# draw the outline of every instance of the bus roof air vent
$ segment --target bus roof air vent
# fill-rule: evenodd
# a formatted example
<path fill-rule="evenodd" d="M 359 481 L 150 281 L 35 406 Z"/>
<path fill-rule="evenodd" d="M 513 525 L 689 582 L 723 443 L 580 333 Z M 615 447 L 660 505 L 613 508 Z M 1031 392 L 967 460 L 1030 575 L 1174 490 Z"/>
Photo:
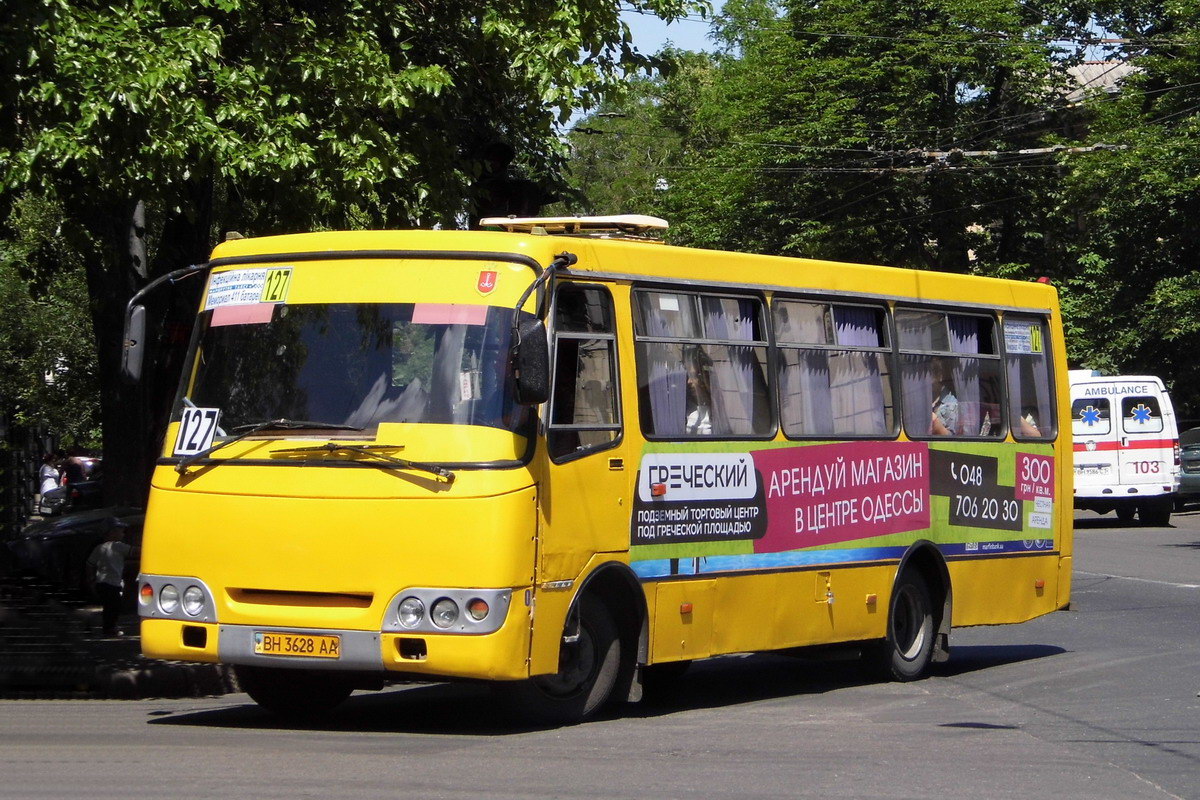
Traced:
<path fill-rule="evenodd" d="M 636 238 L 652 241 L 659 240 L 649 238 L 669 227 L 667 221 L 657 217 L 629 214 L 631 215 L 543 217 L 491 217 L 481 219 L 480 225 L 484 227 L 499 227 L 509 232 L 528 233 L 544 235 L 584 236 L 606 238 Z"/>

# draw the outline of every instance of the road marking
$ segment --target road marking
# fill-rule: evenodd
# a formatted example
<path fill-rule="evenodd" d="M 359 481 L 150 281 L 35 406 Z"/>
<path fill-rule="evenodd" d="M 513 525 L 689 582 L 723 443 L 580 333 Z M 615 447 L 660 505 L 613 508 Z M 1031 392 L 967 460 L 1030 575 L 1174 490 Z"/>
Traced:
<path fill-rule="evenodd" d="M 1125 576 L 1088 572 L 1080 570 L 1076 570 L 1077 574 L 1095 577 L 1112 578 L 1153 584 L 1167 586 L 1176 588 L 1195 589 L 1200 588 L 1200 584 L 1194 584 L 1178 583 L 1148 579 Z"/>

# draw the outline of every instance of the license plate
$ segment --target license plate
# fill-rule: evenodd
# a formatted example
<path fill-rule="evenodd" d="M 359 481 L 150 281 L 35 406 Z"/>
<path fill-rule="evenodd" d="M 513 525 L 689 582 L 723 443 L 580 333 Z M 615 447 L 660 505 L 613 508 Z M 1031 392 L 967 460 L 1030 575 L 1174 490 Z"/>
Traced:
<path fill-rule="evenodd" d="M 332 635 L 312 635 L 265 631 L 254 633 L 254 653 L 262 655 L 339 659 L 340 655 L 340 637 Z"/>
<path fill-rule="evenodd" d="M 1108 474 L 1111 468 L 1107 465 L 1082 465 L 1075 468 L 1076 474 L 1087 475 L 1095 475 Z"/>

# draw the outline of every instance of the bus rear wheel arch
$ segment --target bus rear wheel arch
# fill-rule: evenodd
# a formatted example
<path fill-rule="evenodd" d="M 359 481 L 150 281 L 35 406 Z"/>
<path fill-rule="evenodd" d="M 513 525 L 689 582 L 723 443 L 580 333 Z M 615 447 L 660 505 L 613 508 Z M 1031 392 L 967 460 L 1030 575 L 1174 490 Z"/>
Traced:
<path fill-rule="evenodd" d="M 940 555 L 932 546 L 914 548 L 902 561 L 894 583 L 888 606 L 886 637 L 865 653 L 880 676 L 887 680 L 908 681 L 917 680 L 925 675 L 931 663 L 947 661 L 949 653 L 948 641 L 950 626 L 950 586 L 948 572 Z"/>

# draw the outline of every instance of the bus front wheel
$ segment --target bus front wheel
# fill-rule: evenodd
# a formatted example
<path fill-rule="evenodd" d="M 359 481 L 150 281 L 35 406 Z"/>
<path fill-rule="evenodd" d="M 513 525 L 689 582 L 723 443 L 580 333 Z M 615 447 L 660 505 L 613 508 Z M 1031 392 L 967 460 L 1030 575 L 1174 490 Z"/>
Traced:
<path fill-rule="evenodd" d="M 348 698 L 354 687 L 334 674 L 244 665 L 235 665 L 234 670 L 239 685 L 257 704 L 277 715 L 292 718 L 300 718 L 318 716 L 328 712 Z"/>
<path fill-rule="evenodd" d="M 877 652 L 877 663 L 886 678 L 901 681 L 911 681 L 922 677 L 930 664 L 935 642 L 933 604 L 927 582 L 919 572 L 907 569 L 895 585 L 890 605 L 887 636 Z"/>
<path fill-rule="evenodd" d="M 558 672 L 513 684 L 505 684 L 500 687 L 510 708 L 520 716 L 535 723 L 566 724 L 577 722 L 591 715 L 607 702 L 613 691 L 621 664 L 621 644 L 616 625 L 607 607 L 599 599 L 585 594 L 580 600 L 578 625 L 570 637 L 565 635 L 560 647 Z"/>

